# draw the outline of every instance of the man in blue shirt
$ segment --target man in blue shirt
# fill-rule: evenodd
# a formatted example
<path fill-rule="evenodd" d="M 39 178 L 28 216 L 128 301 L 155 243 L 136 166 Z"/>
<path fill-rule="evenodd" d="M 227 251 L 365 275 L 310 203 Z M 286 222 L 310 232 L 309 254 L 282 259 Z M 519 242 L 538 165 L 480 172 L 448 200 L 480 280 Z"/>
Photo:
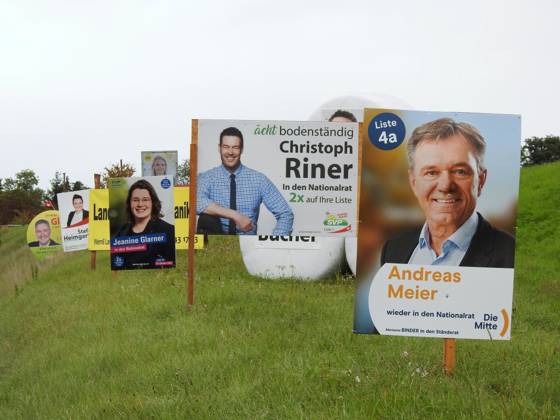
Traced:
<path fill-rule="evenodd" d="M 425 124 L 416 128 L 409 139 L 407 146 L 410 185 L 426 217 L 426 222 L 420 231 L 416 230 L 405 233 L 385 244 L 382 251 L 381 263 L 400 263 L 508 268 L 513 268 L 514 256 L 514 237 L 490 225 L 480 214 L 475 212 L 477 202 L 486 181 L 487 173 L 483 160 L 486 146 L 485 140 L 476 128 L 466 123 L 458 123 L 448 118 L 442 118 Z"/>
<path fill-rule="evenodd" d="M 197 191 L 197 212 L 199 216 L 198 231 L 205 233 L 238 234 L 256 234 L 261 202 L 276 217 L 276 225 L 272 233 L 274 235 L 291 235 L 294 216 L 292 211 L 274 184 L 263 174 L 247 167 L 242 164 L 240 158 L 243 151 L 243 135 L 236 127 L 230 127 L 223 130 L 220 135 L 219 150 L 222 164 L 203 173 L 198 176 Z"/>

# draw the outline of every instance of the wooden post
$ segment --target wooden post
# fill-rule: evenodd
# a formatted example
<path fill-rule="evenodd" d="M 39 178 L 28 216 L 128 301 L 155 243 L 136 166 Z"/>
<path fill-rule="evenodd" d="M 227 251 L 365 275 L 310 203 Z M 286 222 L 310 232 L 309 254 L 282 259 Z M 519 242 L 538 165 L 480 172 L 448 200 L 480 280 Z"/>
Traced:
<path fill-rule="evenodd" d="M 187 293 L 187 297 L 188 305 L 191 306 L 194 304 L 194 245 L 196 230 L 196 201 L 197 185 L 196 181 L 197 173 L 197 154 L 198 132 L 198 119 L 192 119 L 192 133 L 190 149 L 190 178 L 189 201 L 189 225 L 188 242 Z"/>
<path fill-rule="evenodd" d="M 456 339 L 452 338 L 444 338 L 444 370 L 446 374 L 450 376 L 454 374 L 456 363 Z"/>
<path fill-rule="evenodd" d="M 91 270 L 96 270 L 96 252 L 94 249 L 90 254 L 90 266 Z M 94 185 L 95 189 L 99 189 L 100 187 L 100 174 L 94 174 Z"/>

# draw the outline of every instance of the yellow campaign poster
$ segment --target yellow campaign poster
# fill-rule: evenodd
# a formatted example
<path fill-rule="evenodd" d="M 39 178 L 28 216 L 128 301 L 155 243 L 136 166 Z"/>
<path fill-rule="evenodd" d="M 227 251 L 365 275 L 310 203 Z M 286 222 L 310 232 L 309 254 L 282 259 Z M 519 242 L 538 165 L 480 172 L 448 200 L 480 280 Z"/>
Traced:
<path fill-rule="evenodd" d="M 29 223 L 26 236 L 28 245 L 33 254 L 39 259 L 54 255 L 62 251 L 60 222 L 59 217 L 59 212 L 56 210 L 49 210 L 38 214 Z"/>
<path fill-rule="evenodd" d="M 110 235 L 108 214 L 109 200 L 109 194 L 108 189 L 92 189 L 90 192 L 90 212 L 88 249 L 100 251 L 110 249 L 109 240 Z M 175 223 L 176 249 L 183 250 L 188 250 L 188 231 L 189 187 L 174 187 L 174 211 Z M 195 235 L 195 249 L 203 249 L 203 235 Z"/>
<path fill-rule="evenodd" d="M 110 248 L 109 235 L 109 220 L 108 216 L 109 198 L 109 191 L 106 189 L 90 189 L 89 214 L 89 223 L 88 246 L 88 250 L 103 251 L 108 251 Z"/>
<path fill-rule="evenodd" d="M 174 207 L 175 225 L 176 249 L 183 250 L 188 249 L 188 235 L 189 229 L 188 230 L 189 217 L 189 187 L 174 187 Z M 203 249 L 203 235 L 195 235 L 195 249 Z"/>

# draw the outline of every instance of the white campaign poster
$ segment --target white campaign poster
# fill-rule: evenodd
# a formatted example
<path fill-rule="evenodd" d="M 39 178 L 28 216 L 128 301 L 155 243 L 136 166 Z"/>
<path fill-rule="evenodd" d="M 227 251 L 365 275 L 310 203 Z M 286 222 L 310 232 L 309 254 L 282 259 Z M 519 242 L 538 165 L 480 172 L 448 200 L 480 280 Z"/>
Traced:
<path fill-rule="evenodd" d="M 178 151 L 141 151 L 142 169 L 142 176 L 156 176 L 167 175 L 176 179 L 178 170 Z"/>
<path fill-rule="evenodd" d="M 514 277 L 516 220 L 519 185 L 519 156 L 521 140 L 521 118 L 517 115 L 477 113 L 417 111 L 366 108 L 364 113 L 360 194 L 360 218 L 357 259 L 357 283 L 353 329 L 355 333 L 503 340 L 510 338 L 513 281 Z"/>
<path fill-rule="evenodd" d="M 64 252 L 83 250 L 88 249 L 89 206 L 89 190 L 81 190 L 79 191 L 66 192 L 57 194 L 57 199 L 59 208 L 62 242 Z"/>
<path fill-rule="evenodd" d="M 205 213 L 210 204 L 217 204 L 223 208 L 230 209 L 230 185 L 228 169 L 238 170 L 239 165 L 249 169 L 250 177 L 237 179 L 236 211 L 251 220 L 244 226 L 237 225 L 234 232 L 227 230 L 229 219 L 220 214 L 222 234 L 242 234 L 310 236 L 356 236 L 358 149 L 359 125 L 354 123 L 273 121 L 198 120 L 198 147 L 197 214 Z M 231 145 L 221 145 L 220 138 L 225 129 L 230 137 L 242 135 L 242 147 L 235 143 L 236 150 L 224 150 Z M 285 221 L 281 218 L 285 212 L 292 212 L 292 220 Z M 285 203 L 278 204 L 278 199 L 269 199 L 269 195 L 280 195 Z M 274 186 L 263 187 L 262 176 L 266 177 Z"/>
<path fill-rule="evenodd" d="M 385 335 L 502 340 L 509 340 L 511 328 L 511 312 L 514 269 L 449 266 L 439 266 L 386 263 L 377 273 L 372 281 L 369 293 L 369 310 L 379 333 Z"/>

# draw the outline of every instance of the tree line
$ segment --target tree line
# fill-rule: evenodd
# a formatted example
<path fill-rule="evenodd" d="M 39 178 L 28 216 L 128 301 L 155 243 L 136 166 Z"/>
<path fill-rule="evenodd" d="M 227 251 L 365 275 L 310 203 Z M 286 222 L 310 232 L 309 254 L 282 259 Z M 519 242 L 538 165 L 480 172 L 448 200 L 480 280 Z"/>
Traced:
<path fill-rule="evenodd" d="M 543 138 L 533 137 L 526 139 L 521 151 L 521 164 L 524 166 L 528 166 L 552 162 L 560 160 L 560 137 L 549 135 Z"/>

